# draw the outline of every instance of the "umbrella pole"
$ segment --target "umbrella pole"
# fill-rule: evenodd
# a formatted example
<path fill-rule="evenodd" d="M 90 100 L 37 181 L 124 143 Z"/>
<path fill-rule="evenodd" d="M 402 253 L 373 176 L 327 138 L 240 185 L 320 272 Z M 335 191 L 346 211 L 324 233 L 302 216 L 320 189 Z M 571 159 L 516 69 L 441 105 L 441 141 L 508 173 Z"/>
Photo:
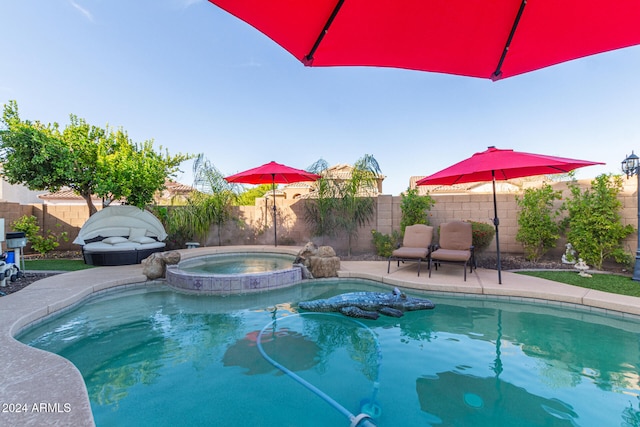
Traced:
<path fill-rule="evenodd" d="M 272 180 L 273 202 L 273 211 L 274 233 L 274 244 L 277 248 L 277 232 L 276 201 L 275 180 L 275 174 L 272 174 Z"/>
<path fill-rule="evenodd" d="M 500 284 L 502 284 L 501 279 L 501 258 L 499 242 L 499 221 L 497 212 L 496 189 L 495 171 L 492 170 L 493 197 L 494 209 L 494 217 L 493 221 L 495 229 L 496 242 L 497 258 L 498 282 Z"/>

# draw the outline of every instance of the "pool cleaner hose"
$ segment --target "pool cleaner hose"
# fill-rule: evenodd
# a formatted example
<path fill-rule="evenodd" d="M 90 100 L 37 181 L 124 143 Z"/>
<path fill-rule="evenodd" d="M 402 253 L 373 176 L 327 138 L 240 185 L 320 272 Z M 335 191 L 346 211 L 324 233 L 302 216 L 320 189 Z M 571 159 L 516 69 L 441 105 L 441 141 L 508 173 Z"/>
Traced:
<path fill-rule="evenodd" d="M 380 415 L 379 405 L 375 404 L 375 397 L 378 387 L 378 383 L 376 381 L 372 398 L 369 402 L 368 398 L 363 405 L 361 402 L 361 413 L 357 415 L 353 414 L 328 395 L 267 355 L 262 346 L 261 342 L 262 336 L 268 328 L 272 327 L 276 323 L 275 319 L 263 327 L 257 338 L 257 347 L 262 357 L 275 367 L 317 395 L 345 416 L 350 422 L 350 427 L 376 427 L 372 420 L 373 416 Z M 287 319 L 297 316 L 308 315 L 327 315 L 332 316 L 331 314 L 321 313 L 298 313 L 300 314 L 288 316 Z M 365 324 L 353 319 L 349 319 L 359 324 L 370 331 L 375 338 L 374 333 Z M 377 339 L 375 344 L 378 346 Z"/>

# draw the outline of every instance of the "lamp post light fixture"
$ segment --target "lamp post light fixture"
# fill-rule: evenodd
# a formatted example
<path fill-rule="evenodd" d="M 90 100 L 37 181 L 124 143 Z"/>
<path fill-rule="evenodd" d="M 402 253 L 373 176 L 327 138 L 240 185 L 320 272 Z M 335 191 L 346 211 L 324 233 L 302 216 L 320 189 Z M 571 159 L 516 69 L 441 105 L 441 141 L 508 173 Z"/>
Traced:
<path fill-rule="evenodd" d="M 632 154 L 626 157 L 626 159 L 621 162 L 622 171 L 626 174 L 627 178 L 636 175 L 638 180 L 638 183 L 636 191 L 637 201 L 638 222 L 637 226 L 638 232 L 638 237 L 636 254 L 633 274 L 632 279 L 635 281 L 640 281 L 640 169 L 640 158 L 632 152 Z"/>

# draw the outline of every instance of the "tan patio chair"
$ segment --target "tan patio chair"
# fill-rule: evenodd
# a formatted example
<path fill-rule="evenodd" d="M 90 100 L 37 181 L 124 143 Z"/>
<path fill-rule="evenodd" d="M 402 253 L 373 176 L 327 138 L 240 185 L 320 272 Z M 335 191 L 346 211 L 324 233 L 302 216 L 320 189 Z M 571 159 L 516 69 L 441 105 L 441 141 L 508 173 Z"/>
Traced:
<path fill-rule="evenodd" d="M 394 250 L 388 260 L 388 274 L 390 270 L 390 264 L 392 260 L 396 261 L 399 268 L 400 262 L 411 261 L 418 261 L 418 277 L 420 273 L 421 260 L 427 262 L 432 242 L 433 232 L 433 227 L 422 224 L 415 224 L 405 228 L 403 243 L 398 249 Z"/>
<path fill-rule="evenodd" d="M 441 263 L 460 263 L 464 264 L 464 279 L 466 282 L 466 266 L 470 265 L 470 273 L 475 266 L 474 252 L 474 248 L 472 244 L 472 226 L 470 222 L 456 221 L 441 224 L 439 234 L 439 243 L 433 247 L 429 257 L 429 278 L 431 274 L 432 263 L 436 268 Z"/>

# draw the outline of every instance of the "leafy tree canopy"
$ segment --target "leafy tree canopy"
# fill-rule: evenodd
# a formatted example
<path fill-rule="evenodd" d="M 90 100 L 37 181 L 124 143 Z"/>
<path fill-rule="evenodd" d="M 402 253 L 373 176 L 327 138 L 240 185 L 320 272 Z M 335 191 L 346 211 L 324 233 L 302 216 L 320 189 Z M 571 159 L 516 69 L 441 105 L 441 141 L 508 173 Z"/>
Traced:
<path fill-rule="evenodd" d="M 4 178 L 11 184 L 22 184 L 33 190 L 59 191 L 65 185 L 85 199 L 91 215 L 97 211 L 91 199 L 93 194 L 103 198 L 106 204 L 115 199 L 124 199 L 127 204 L 143 207 L 152 201 L 156 192 L 162 189 L 166 178 L 175 174 L 183 161 L 190 159 L 189 155 L 156 152 L 153 148 L 153 142 L 133 143 L 124 130 L 97 127 L 74 115 L 70 115 L 70 123 L 62 131 L 57 123 L 45 125 L 38 121 L 20 120 L 17 101 L 10 101 L 4 107 L 2 119 L 3 129 L 0 129 L 0 161 Z"/>
<path fill-rule="evenodd" d="M 257 198 L 264 197 L 268 193 L 272 192 L 272 184 L 261 184 L 254 187 L 250 188 L 244 190 L 238 194 L 237 204 L 240 206 L 250 206 L 254 205 Z"/>

